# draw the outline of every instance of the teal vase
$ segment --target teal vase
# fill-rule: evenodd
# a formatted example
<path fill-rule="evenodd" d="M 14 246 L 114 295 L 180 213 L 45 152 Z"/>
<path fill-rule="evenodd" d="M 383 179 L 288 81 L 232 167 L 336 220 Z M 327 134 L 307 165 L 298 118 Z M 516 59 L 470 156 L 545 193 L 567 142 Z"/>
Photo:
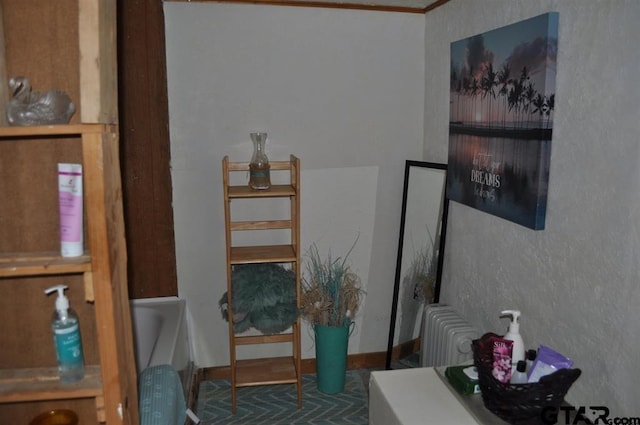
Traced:
<path fill-rule="evenodd" d="M 334 394 L 344 392 L 346 374 L 349 331 L 349 322 L 342 326 L 321 326 L 317 325 L 314 327 L 316 354 L 317 387 L 320 392 L 327 394 Z"/>

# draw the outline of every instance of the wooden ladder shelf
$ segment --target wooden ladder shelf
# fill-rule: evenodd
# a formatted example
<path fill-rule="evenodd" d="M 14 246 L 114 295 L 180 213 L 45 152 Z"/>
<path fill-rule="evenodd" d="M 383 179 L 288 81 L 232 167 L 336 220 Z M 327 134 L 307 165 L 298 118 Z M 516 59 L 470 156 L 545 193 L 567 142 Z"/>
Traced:
<path fill-rule="evenodd" d="M 233 318 L 232 293 L 232 269 L 234 265 L 265 263 L 288 263 L 295 275 L 296 307 L 300 307 L 300 228 L 300 160 L 291 154 L 289 161 L 270 161 L 270 171 L 289 173 L 289 184 L 278 184 L 264 190 L 253 190 L 247 185 L 231 185 L 231 175 L 235 172 L 249 173 L 249 163 L 231 162 L 226 155 L 222 161 L 225 208 L 226 260 L 227 276 L 228 317 Z M 302 384 L 300 334 L 300 317 L 291 326 L 290 331 L 272 335 L 254 335 L 246 336 L 236 335 L 233 328 L 233 321 L 229 319 L 229 338 L 232 402 L 232 412 L 236 413 L 236 392 L 238 387 L 281 384 L 296 384 L 298 399 L 298 409 L 302 404 Z M 288 198 L 290 202 L 290 215 L 287 219 L 269 220 L 233 220 L 231 216 L 231 201 L 235 199 L 264 199 L 267 198 Z M 290 232 L 290 244 L 280 245 L 234 246 L 232 236 L 234 232 L 270 230 L 284 229 Z M 292 347 L 292 356 L 263 359 L 237 360 L 236 348 L 242 345 L 265 344 L 268 343 L 290 343 Z"/>

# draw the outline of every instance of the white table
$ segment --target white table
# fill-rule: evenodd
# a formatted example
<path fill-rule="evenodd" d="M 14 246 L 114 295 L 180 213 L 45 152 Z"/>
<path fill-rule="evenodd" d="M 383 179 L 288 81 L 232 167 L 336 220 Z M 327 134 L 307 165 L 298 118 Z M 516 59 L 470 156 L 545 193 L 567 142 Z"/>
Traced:
<path fill-rule="evenodd" d="M 408 369 L 381 371 L 372 371 L 369 383 L 369 425 L 460 425 L 501 424 L 506 423 L 484 408 L 480 395 L 463 396 L 459 394 L 446 382 L 444 376 L 433 368 L 414 368 Z"/>

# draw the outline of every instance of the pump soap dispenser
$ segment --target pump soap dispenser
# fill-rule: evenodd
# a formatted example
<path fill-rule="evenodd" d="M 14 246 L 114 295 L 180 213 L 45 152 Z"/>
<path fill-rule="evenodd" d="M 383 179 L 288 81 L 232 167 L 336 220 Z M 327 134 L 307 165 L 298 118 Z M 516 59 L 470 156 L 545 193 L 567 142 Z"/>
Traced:
<path fill-rule="evenodd" d="M 64 294 L 64 290 L 69 288 L 65 285 L 56 285 L 43 291 L 48 295 L 56 291 L 58 292 L 51 324 L 53 335 L 53 339 L 57 357 L 58 369 L 59 378 L 62 383 L 71 383 L 81 380 L 84 376 L 84 364 L 81 338 L 80 334 L 78 317 L 75 313 L 69 306 L 69 300 Z"/>
<path fill-rule="evenodd" d="M 511 316 L 512 321 L 509 326 L 508 331 L 502 338 L 513 341 L 512 356 L 512 362 L 515 366 L 520 361 L 525 360 L 525 349 L 523 339 L 519 332 L 519 320 L 521 313 L 519 310 L 506 310 L 501 312 L 501 316 Z"/>

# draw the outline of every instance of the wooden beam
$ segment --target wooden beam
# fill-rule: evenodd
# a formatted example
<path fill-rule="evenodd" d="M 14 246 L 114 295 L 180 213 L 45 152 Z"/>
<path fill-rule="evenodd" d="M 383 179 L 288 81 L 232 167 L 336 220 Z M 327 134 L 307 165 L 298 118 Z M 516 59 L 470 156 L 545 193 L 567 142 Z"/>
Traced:
<path fill-rule="evenodd" d="M 80 120 L 84 123 L 118 123 L 117 102 L 117 69 L 116 36 L 116 1 L 106 1 L 79 0 L 78 5 L 79 21 L 79 34 L 83 34 L 79 39 L 80 67 L 80 115 Z"/>
<path fill-rule="evenodd" d="M 117 0 L 118 72 L 118 92 L 120 131 L 120 147 L 128 268 L 129 298 L 139 298 L 177 296 L 178 292 L 175 250 L 170 148 L 165 47 L 165 30 L 162 0 Z"/>
<path fill-rule="evenodd" d="M 8 78 L 7 74 L 5 41 L 4 20 L 2 10 L 2 4 L 0 4 L 0 126 L 7 126 L 8 124 L 6 116 L 6 107 L 10 98 L 7 86 Z"/>

